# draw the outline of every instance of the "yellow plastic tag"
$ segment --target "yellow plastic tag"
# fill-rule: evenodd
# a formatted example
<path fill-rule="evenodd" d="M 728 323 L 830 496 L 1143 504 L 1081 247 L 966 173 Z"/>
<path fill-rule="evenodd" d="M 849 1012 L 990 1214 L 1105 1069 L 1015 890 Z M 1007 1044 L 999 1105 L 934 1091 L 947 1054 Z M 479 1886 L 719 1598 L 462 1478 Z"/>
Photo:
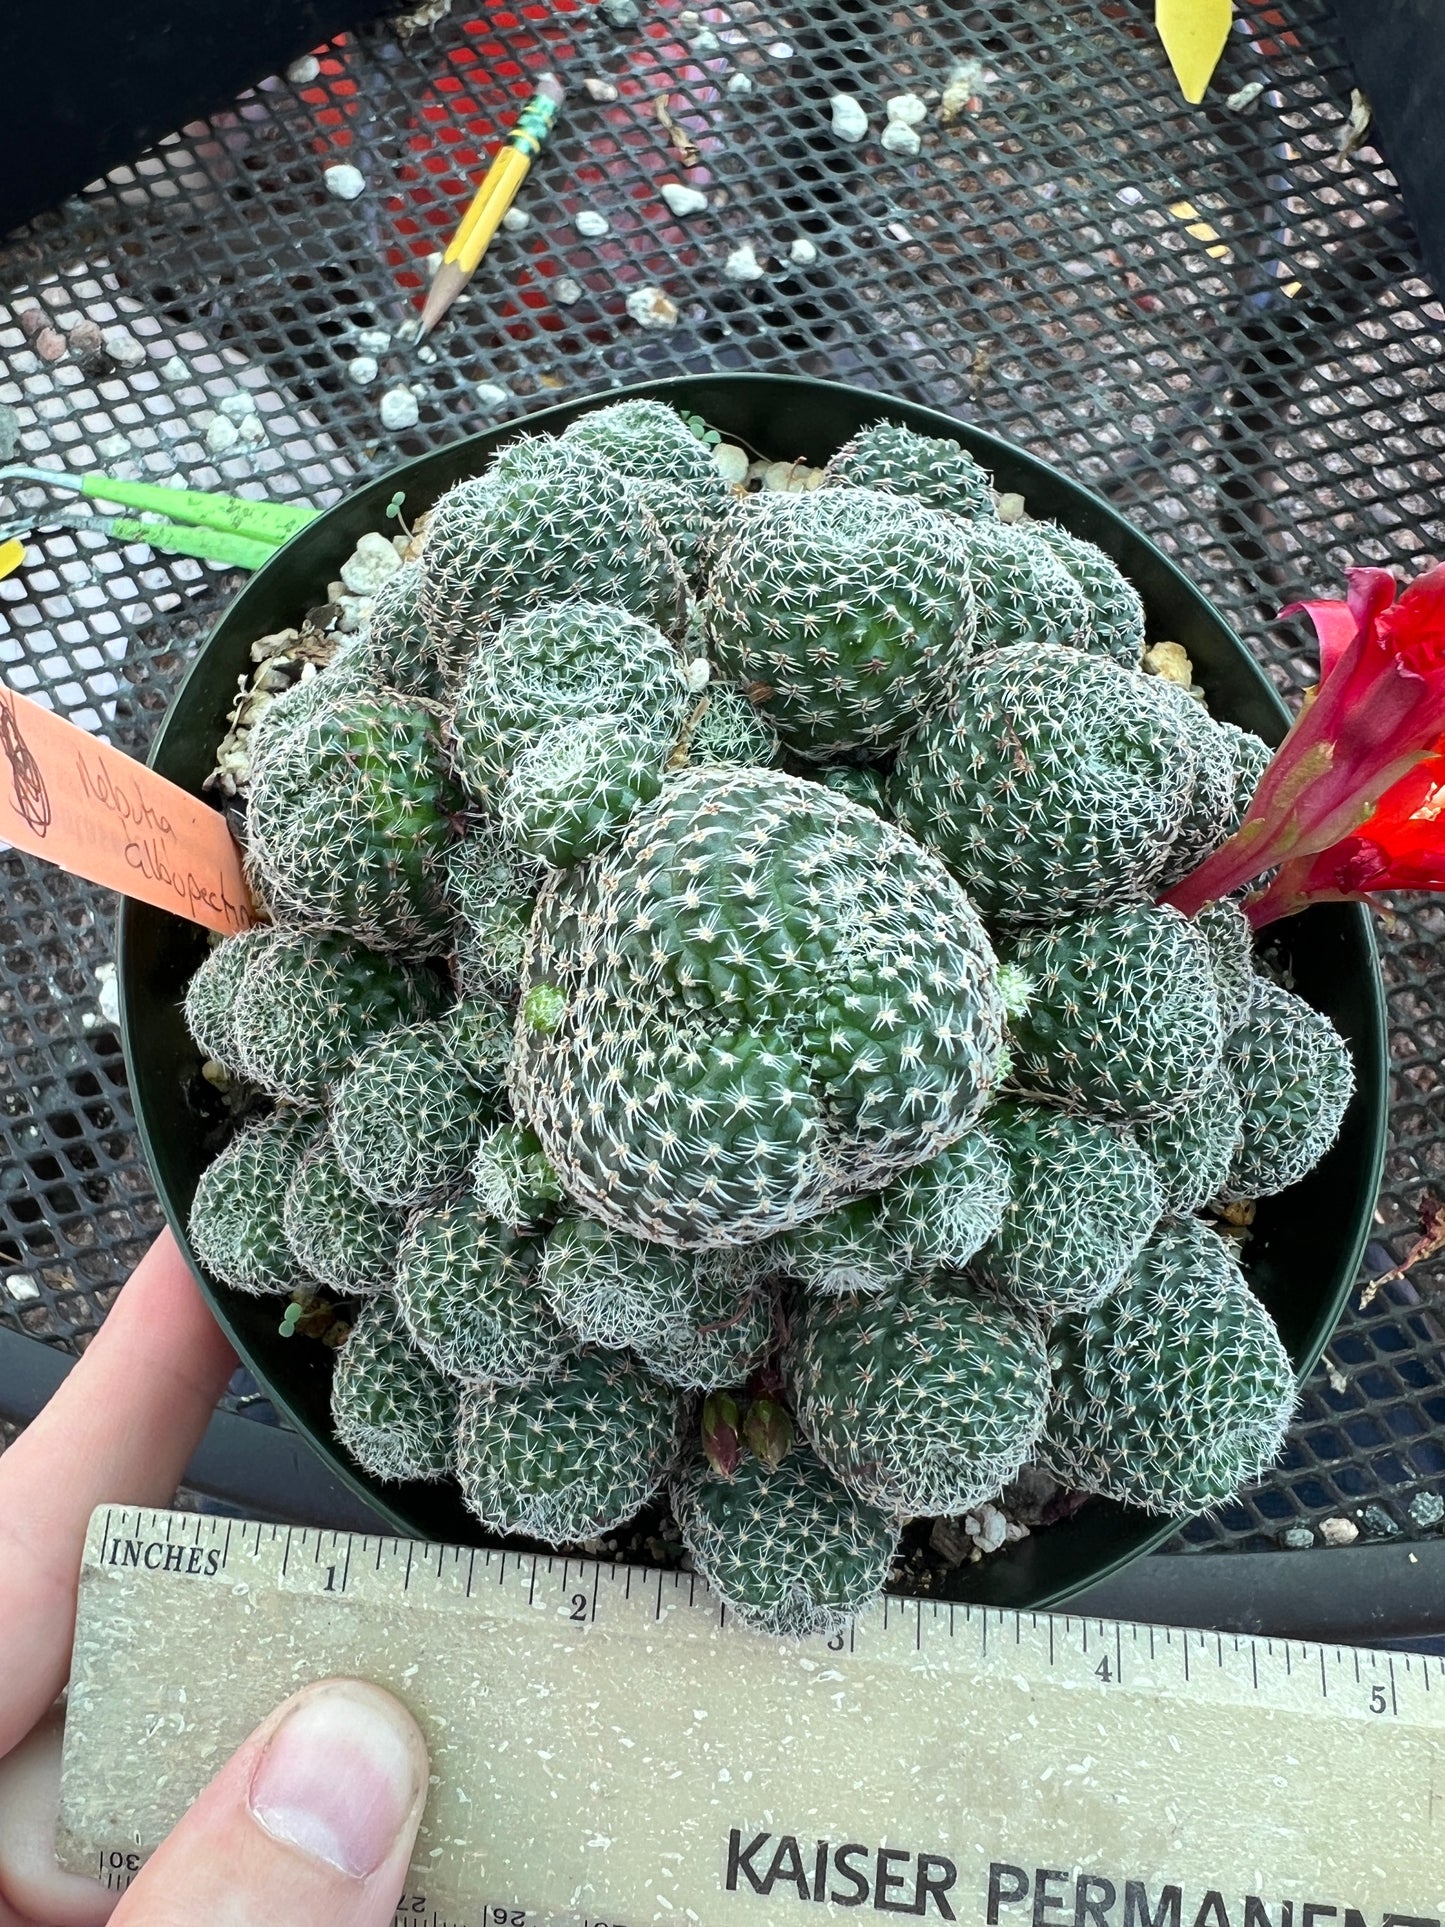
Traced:
<path fill-rule="evenodd" d="M 20 567 L 24 560 L 25 550 L 23 542 L 18 539 L 10 539 L 0 544 L 0 581 Z"/>
<path fill-rule="evenodd" d="M 1200 103 L 1229 36 L 1233 15 L 1233 0 L 1156 0 L 1156 27 L 1185 99 L 1192 104 Z"/>

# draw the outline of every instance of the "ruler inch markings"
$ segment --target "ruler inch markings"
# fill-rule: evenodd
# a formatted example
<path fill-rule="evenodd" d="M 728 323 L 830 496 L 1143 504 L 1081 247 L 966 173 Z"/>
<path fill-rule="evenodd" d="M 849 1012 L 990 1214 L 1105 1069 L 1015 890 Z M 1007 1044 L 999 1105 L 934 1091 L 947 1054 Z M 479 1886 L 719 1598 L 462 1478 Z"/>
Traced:
<path fill-rule="evenodd" d="M 896 1596 L 838 1637 L 783 1642 L 745 1632 L 697 1576 L 579 1558 L 444 1546 L 339 1532 L 110 1507 L 97 1509 L 87 1538 L 66 1746 L 63 1860 L 123 1892 L 155 1845 L 243 1733 L 304 1681 L 340 1671 L 378 1679 L 407 1698 L 433 1745 L 433 1790 L 399 1920 L 449 1927 L 747 1927 L 786 1927 L 801 1866 L 811 1889 L 815 1842 L 908 1842 L 920 1864 L 956 1871 L 955 1919 L 1031 1927 L 1033 1887 L 1015 1905 L 1009 1884 L 1072 1866 L 1037 1902 L 1045 1918 L 1119 1927 L 1118 1909 L 1098 1915 L 1100 1893 L 1143 1881 L 1142 1919 L 1159 1919 L 1161 1868 L 1184 1887 L 1182 1917 L 1239 1921 L 1335 1905 L 1367 1927 L 1445 1920 L 1445 1883 L 1424 1803 L 1445 1778 L 1445 1659 L 1380 1651 L 1185 1629 Z M 919 1913 L 891 1843 L 874 1910 Z M 215 1551 L 189 1554 L 110 1557 L 119 1538 Z M 1397 1816 L 1387 1870 L 1370 1829 L 1382 1810 Z M 107 1832 L 86 1832 L 86 1793 L 104 1789 Z M 1075 1777 L 1062 1801 L 1039 1769 L 1062 1761 Z M 490 1632 L 486 1668 L 455 1614 Z M 567 1608 L 573 1598 L 597 1636 L 579 1642 Z M 1241 1873 L 1227 1840 L 1248 1837 L 1252 1874 Z M 499 1583 L 473 1596 L 473 1576 L 495 1563 Z M 280 1617 L 250 1618 L 269 1596 L 286 1602 Z M 155 1721 L 180 1691 L 186 1719 Z M 233 1583 L 192 1589 L 229 1566 Z M 412 1582 L 435 1552 L 433 1585 Z M 1161 1716 L 1173 1750 L 1159 1756 Z"/>

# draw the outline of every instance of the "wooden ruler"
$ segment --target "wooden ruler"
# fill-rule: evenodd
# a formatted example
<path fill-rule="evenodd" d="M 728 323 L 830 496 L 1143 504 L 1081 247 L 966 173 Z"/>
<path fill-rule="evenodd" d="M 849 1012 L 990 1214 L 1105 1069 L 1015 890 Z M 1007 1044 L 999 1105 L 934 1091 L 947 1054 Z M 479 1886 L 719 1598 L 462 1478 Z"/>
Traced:
<path fill-rule="evenodd" d="M 65 1748 L 61 1854 L 67 1866 L 123 1888 L 223 1760 L 279 1701 L 308 1680 L 349 1672 L 383 1683 L 409 1703 L 426 1733 L 436 1778 L 399 1915 L 437 1927 L 746 1927 L 895 1916 L 1003 1927 L 1407 1927 L 1445 1917 L 1445 1660 L 892 1598 L 843 1634 L 791 1643 L 744 1632 L 691 1575 L 112 1507 L 95 1513 L 86 1545 Z"/>

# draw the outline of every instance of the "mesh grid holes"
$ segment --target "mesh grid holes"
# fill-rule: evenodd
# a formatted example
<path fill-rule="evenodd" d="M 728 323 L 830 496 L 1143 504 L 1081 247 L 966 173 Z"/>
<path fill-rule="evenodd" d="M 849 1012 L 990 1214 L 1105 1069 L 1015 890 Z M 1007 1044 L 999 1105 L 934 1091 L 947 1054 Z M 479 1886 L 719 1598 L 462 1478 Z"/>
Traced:
<path fill-rule="evenodd" d="M 1405 564 L 1444 553 L 1445 397 L 1440 304 L 1420 278 L 1391 179 L 1372 149 L 1335 159 L 1350 83 L 1328 53 L 1323 0 L 1302 0 L 1281 42 L 1235 33 L 1206 108 L 1186 109 L 1171 89 L 1146 12 L 1121 0 L 1072 0 L 1046 14 L 1028 5 L 745 0 L 697 10 L 720 47 L 695 50 L 675 0 L 645 0 L 642 26 L 620 35 L 582 4 L 476 9 L 401 47 L 380 27 L 325 49 L 314 84 L 266 83 L 210 122 L 184 131 L 0 248 L 0 399 L 20 414 L 23 459 L 86 469 L 124 433 L 120 471 L 330 502 L 357 478 L 543 399 L 653 375 L 743 367 L 855 380 L 968 414 L 1098 488 L 1180 562 L 1242 632 L 1285 692 L 1313 679 L 1300 625 L 1270 626 L 1279 605 L 1332 587 L 1346 561 Z M 97 1022 L 95 970 L 109 952 L 111 905 L 100 895 L 10 855 L 0 878 L 0 1043 L 5 1051 L 0 1316 L 73 1345 L 148 1237 L 156 1211 L 126 1120 L 114 1035 Z M 1285 1467 L 1256 1494 L 1184 1536 L 1205 1546 L 1276 1543 L 1281 1527 L 1377 1499 L 1401 1517 L 1414 1489 L 1444 1490 L 1445 1385 L 1433 1263 L 1346 1320 L 1309 1389 Z M 189 654 L 230 590 L 214 569 L 72 532 L 42 538 L 43 561 L 0 587 L 0 668 L 138 752 Z M 1445 905 L 1402 903 L 1383 932 L 1396 1078 L 1394 1128 L 1372 1269 L 1404 1253 L 1422 1189 L 1445 1189 L 1439 1070 L 1445 1038 Z M 359 331 L 401 323 L 468 197 L 483 156 L 545 68 L 579 83 L 520 200 L 532 225 L 500 234 L 427 363 L 393 348 L 365 390 L 346 375 Z M 959 60 L 980 62 L 973 101 L 949 133 L 930 120 L 917 160 L 839 143 L 826 131 L 828 94 L 857 93 L 878 135 L 888 94 L 941 89 Z M 15 317 L 34 304 L 62 331 L 83 315 L 132 329 L 147 360 L 97 380 L 36 358 Z M 244 386 L 267 430 L 256 449 L 215 459 L 203 439 L 210 412 Z M 627 292 L 661 284 L 681 310 L 675 329 L 644 334 L 624 316 Z M 391 438 L 378 429 L 379 392 L 400 380 L 421 387 L 419 428 Z M 339 158 L 359 166 L 370 186 L 355 203 L 327 196 L 321 171 Z M 657 197 L 664 179 L 703 186 L 709 208 L 678 221 Z M 659 93 L 701 152 L 685 170 L 654 116 Z M 747 240 L 767 268 L 760 282 L 725 282 L 723 258 Z M 1219 103 L 1253 78 L 1269 89 L 1248 116 Z M 584 206 L 607 215 L 610 233 L 585 242 L 573 222 Z M 614 80 L 619 101 L 593 104 L 579 86 L 584 73 Z M 475 383 L 500 383 L 513 399 L 495 412 L 477 406 Z M 10 1267 L 37 1280 L 33 1300 L 6 1293 Z M 786 258 L 798 234 L 819 249 L 811 266 Z M 582 284 L 574 306 L 553 298 L 562 275 Z"/>

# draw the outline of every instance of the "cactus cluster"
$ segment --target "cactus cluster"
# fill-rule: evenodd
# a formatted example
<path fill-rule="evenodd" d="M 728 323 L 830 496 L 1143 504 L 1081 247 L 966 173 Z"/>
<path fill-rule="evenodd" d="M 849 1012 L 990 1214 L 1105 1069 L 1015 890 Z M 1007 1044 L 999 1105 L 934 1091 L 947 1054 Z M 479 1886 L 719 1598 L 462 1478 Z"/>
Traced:
<path fill-rule="evenodd" d="M 1268 1462 L 1290 1413 L 1294 1378 L 1272 1322 L 1205 1214 L 1294 1184 L 1332 1142 L 1353 1089 L 1348 1049 L 1325 1019 L 1257 970 L 1249 922 L 1231 901 L 1185 916 L 1156 902 L 1237 824 L 1269 752 L 1143 667 L 1147 621 L 1139 594 L 1100 547 L 995 497 L 992 478 L 960 444 L 876 421 L 835 454 L 818 489 L 737 499 L 691 424 L 661 403 L 628 399 L 578 416 L 560 438 L 522 437 L 433 506 L 420 543 L 331 662 L 268 707 L 251 735 L 247 862 L 273 923 L 215 946 L 186 990 L 186 1020 L 240 1127 L 200 1178 L 189 1227 L 196 1256 L 224 1286 L 291 1302 L 280 1328 L 337 1340 L 331 1407 L 338 1442 L 376 1480 L 452 1479 L 482 1529 L 570 1547 L 667 1500 L 691 1562 L 744 1625 L 776 1635 L 832 1634 L 886 1584 L 907 1519 L 967 1513 L 1034 1459 L 1067 1483 L 1167 1514 L 1219 1503 Z"/>

